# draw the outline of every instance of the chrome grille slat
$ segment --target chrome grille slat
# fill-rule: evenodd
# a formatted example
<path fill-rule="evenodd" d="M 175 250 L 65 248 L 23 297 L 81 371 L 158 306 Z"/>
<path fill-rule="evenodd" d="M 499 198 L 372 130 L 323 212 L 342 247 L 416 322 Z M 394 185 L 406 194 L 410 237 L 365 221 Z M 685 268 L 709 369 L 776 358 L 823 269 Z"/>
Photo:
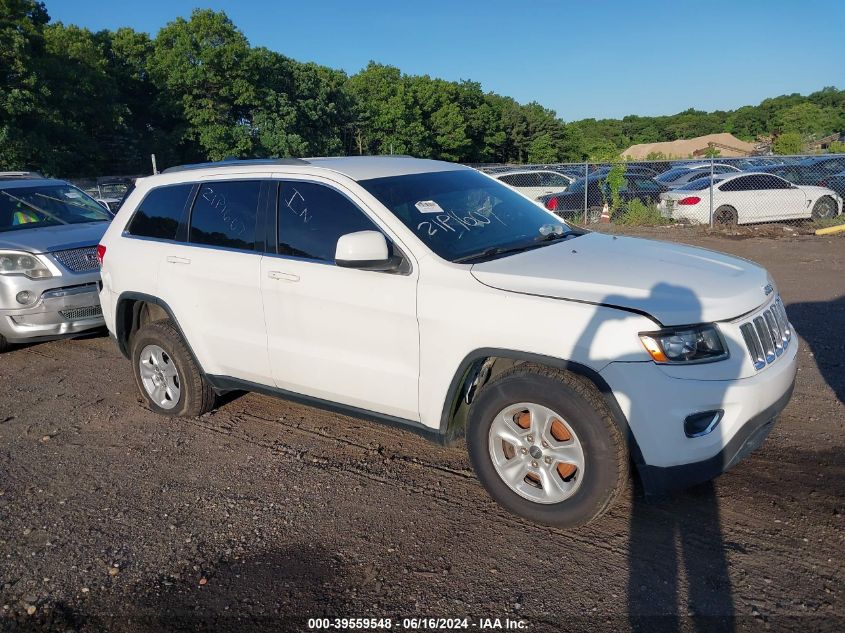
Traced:
<path fill-rule="evenodd" d="M 781 299 L 777 297 L 768 307 L 740 326 L 740 330 L 756 371 L 760 370 L 780 357 L 787 348 L 791 338 L 792 334 L 785 308 Z"/>
<path fill-rule="evenodd" d="M 96 253 L 96 246 L 95 246 L 53 252 L 52 255 L 65 267 L 72 272 L 86 272 L 98 269 L 98 265 Z"/>
<path fill-rule="evenodd" d="M 782 338 L 779 326 L 775 318 L 772 310 L 768 310 L 764 312 L 764 318 L 769 329 L 773 342 L 776 356 L 780 356 L 784 351 Z"/>

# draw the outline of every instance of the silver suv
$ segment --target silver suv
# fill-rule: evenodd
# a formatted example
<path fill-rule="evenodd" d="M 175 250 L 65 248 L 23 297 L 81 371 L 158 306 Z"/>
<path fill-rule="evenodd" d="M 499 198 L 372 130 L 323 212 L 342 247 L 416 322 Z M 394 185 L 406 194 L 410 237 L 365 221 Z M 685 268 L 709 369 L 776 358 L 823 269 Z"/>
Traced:
<path fill-rule="evenodd" d="M 104 325 L 97 292 L 100 278 L 97 256 L 97 245 L 112 217 L 103 207 L 85 193 L 65 181 L 45 178 L 30 172 L 0 172 L 0 352 L 4 351 L 8 344 L 39 341 L 77 335 Z"/>

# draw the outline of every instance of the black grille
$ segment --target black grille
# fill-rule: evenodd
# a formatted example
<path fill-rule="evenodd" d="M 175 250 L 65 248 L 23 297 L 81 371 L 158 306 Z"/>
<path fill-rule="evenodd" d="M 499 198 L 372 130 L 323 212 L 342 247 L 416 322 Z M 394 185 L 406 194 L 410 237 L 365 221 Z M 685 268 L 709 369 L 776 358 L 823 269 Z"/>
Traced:
<path fill-rule="evenodd" d="M 84 272 L 97 270 L 99 265 L 97 259 L 96 250 L 96 246 L 87 247 L 55 252 L 52 254 L 63 266 L 72 272 Z"/>
<path fill-rule="evenodd" d="M 60 314 L 65 318 L 71 321 L 82 320 L 97 317 L 102 315 L 102 309 L 100 305 L 87 307 L 77 308 L 60 311 Z"/>

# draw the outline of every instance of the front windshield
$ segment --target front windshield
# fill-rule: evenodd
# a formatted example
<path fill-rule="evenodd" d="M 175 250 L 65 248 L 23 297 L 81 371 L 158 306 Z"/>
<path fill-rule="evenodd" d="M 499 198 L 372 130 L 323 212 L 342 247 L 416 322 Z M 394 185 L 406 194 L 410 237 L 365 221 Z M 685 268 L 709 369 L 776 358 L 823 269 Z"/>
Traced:
<path fill-rule="evenodd" d="M 473 170 L 456 170 L 372 179 L 358 182 L 383 204 L 436 254 L 449 261 L 465 261 L 476 257 L 495 256 L 506 251 L 542 246 L 555 238 L 571 234 L 572 230 L 561 220 L 538 205 L 496 181 Z"/>
<path fill-rule="evenodd" d="M 109 221 L 112 217 L 101 205 L 78 189 L 67 184 L 29 187 L 0 189 L 0 231 L 21 230 L 51 226 Z"/>

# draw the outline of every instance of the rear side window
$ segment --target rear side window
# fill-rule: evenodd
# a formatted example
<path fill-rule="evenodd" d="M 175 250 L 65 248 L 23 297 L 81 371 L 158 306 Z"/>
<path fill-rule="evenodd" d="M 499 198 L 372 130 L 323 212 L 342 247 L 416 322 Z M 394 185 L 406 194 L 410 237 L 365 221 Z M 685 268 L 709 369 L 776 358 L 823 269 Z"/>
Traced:
<path fill-rule="evenodd" d="M 725 183 L 719 187 L 720 190 L 725 192 L 732 191 L 746 191 L 755 189 L 754 185 L 749 176 L 743 177 L 735 178 Z"/>
<path fill-rule="evenodd" d="M 345 234 L 365 230 L 379 230 L 377 226 L 354 204 L 342 194 L 324 185 L 306 182 L 280 182 L 278 205 L 278 254 L 306 258 L 334 263 L 338 238 Z"/>
<path fill-rule="evenodd" d="M 138 207 L 128 225 L 126 231 L 133 236 L 173 240 L 175 236 L 192 188 L 192 183 L 158 187 L 149 192 Z"/>
<path fill-rule="evenodd" d="M 260 181 L 221 181 L 201 184 L 191 215 L 191 223 L 189 237 L 191 243 L 246 250 L 254 250 L 260 187 Z"/>

